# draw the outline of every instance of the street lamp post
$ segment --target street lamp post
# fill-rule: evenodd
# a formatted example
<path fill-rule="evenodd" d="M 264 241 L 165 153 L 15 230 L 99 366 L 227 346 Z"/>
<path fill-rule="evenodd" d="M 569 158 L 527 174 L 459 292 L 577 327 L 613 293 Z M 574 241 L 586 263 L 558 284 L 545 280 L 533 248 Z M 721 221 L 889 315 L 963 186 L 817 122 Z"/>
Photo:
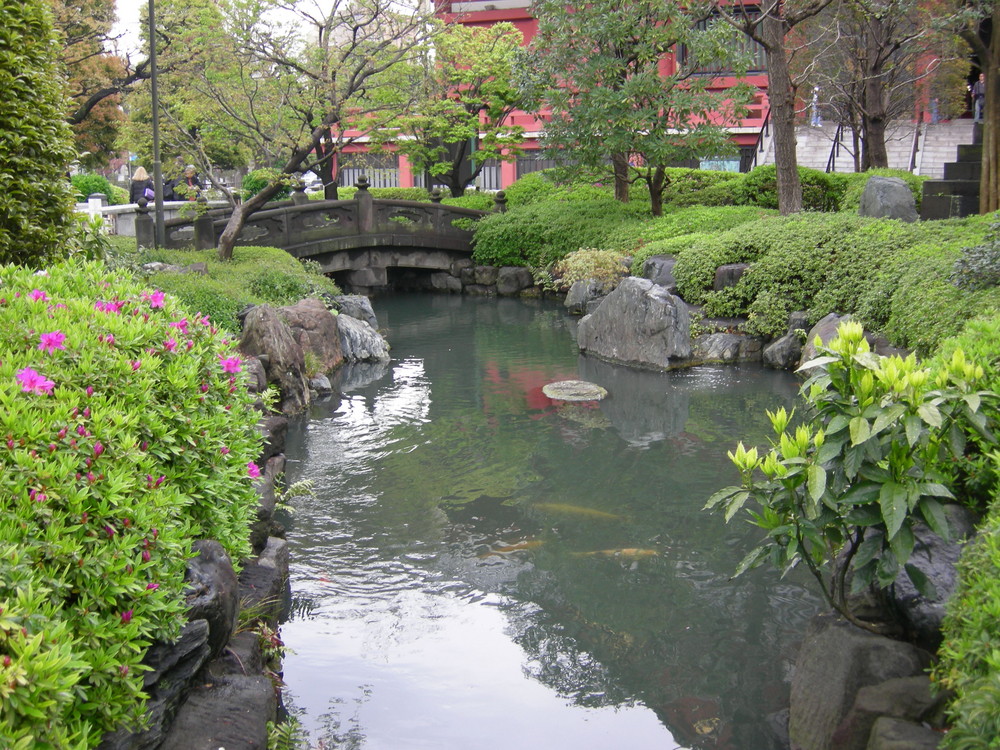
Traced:
<path fill-rule="evenodd" d="M 152 115 L 153 167 L 155 218 L 155 243 L 157 247 L 165 246 L 164 212 L 163 207 L 163 185 L 159 143 L 159 121 L 158 76 L 156 54 L 154 0 L 148 0 L 148 14 L 150 57 L 150 72 Z"/>

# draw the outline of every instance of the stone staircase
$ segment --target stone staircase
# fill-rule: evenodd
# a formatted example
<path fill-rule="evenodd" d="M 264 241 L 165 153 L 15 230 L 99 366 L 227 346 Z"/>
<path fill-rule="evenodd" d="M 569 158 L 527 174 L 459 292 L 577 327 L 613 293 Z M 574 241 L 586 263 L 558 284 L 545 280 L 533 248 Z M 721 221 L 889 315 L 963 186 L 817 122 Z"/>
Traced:
<path fill-rule="evenodd" d="M 973 143 L 973 122 L 968 118 L 932 124 L 922 122 L 917 133 L 915 123 L 895 123 L 888 129 L 887 146 L 889 167 L 910 171 L 911 156 L 914 164 L 913 173 L 938 180 L 945 178 L 945 163 L 954 158 L 959 145 Z M 836 143 L 837 129 L 836 124 L 825 124 L 815 127 L 803 124 L 796 129 L 798 163 L 803 166 L 826 171 L 832 153 L 834 160 L 832 172 L 854 172 L 854 150 L 849 131 L 842 133 Z M 774 163 L 773 141 L 766 139 L 757 160 L 759 164 Z M 914 154 L 914 136 L 917 140 Z"/>
<path fill-rule="evenodd" d="M 975 124 L 970 140 L 958 146 L 952 153 L 957 161 L 945 163 L 942 178 L 924 181 L 921 205 L 921 219 L 942 219 L 979 214 L 979 200 L 982 159 L 982 147 L 983 125 Z"/>

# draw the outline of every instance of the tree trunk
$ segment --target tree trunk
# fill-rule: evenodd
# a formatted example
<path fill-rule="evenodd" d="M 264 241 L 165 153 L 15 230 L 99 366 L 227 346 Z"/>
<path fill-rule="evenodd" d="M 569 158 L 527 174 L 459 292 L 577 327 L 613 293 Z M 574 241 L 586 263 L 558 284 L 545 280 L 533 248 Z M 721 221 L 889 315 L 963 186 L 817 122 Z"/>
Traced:
<path fill-rule="evenodd" d="M 761 22 L 761 40 L 765 49 L 769 76 L 768 93 L 774 133 L 775 161 L 779 212 L 783 215 L 801 212 L 803 208 L 802 191 L 797 162 L 795 128 L 795 88 L 790 75 L 784 43 L 784 25 L 781 19 L 768 15 Z"/>
<path fill-rule="evenodd" d="M 662 207 L 664 190 L 669 182 L 666 177 L 666 172 L 664 167 L 660 166 L 647 172 L 647 184 L 649 189 L 651 205 L 651 213 L 653 217 L 659 217 L 663 215 Z"/>
<path fill-rule="evenodd" d="M 625 203 L 629 202 L 630 198 L 629 166 L 627 154 L 618 153 L 611 155 L 614 179 L 614 196 L 616 200 Z"/>
<path fill-rule="evenodd" d="M 319 161 L 316 171 L 324 187 L 324 198 L 328 200 L 336 200 L 338 196 L 338 188 L 334 171 L 334 148 L 332 136 L 326 136 L 317 144 L 316 155 Z"/>
<path fill-rule="evenodd" d="M 235 245 L 247 220 L 251 215 L 265 204 L 277 193 L 282 185 L 277 184 L 266 187 L 247 201 L 235 206 L 228 222 L 219 239 L 218 250 L 218 257 L 221 262 L 231 260 Z"/>
<path fill-rule="evenodd" d="M 985 74 L 985 84 L 986 92 L 984 106 L 982 169 L 980 188 L 980 213 L 985 214 L 1000 210 L 1000 72 L 996 69 L 1000 61 L 1000 3 L 995 3 L 993 7 L 991 32 L 988 44 L 983 45 L 980 56 L 980 66 Z"/>
<path fill-rule="evenodd" d="M 870 22 L 871 28 L 865 39 L 866 48 L 865 52 L 867 60 L 864 64 L 865 76 L 862 91 L 863 100 L 862 111 L 863 145 L 862 170 L 867 171 L 873 168 L 888 168 L 888 156 L 885 143 L 887 119 L 886 95 L 884 77 L 884 68 L 879 55 L 881 33 L 877 38 L 876 33 L 882 31 L 881 25 L 876 18 Z"/>

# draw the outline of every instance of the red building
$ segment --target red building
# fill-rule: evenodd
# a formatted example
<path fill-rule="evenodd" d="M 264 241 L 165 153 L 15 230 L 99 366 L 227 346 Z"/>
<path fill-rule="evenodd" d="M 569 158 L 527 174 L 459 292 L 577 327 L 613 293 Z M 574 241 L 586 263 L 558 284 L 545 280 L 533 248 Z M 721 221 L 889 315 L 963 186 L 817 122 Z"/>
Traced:
<path fill-rule="evenodd" d="M 447 22 L 473 26 L 491 26 L 500 22 L 510 22 L 522 33 L 526 46 L 537 33 L 538 22 L 529 12 L 530 0 L 435 0 L 435 15 Z M 738 171 L 747 171 L 767 114 L 767 79 L 763 51 L 747 38 L 746 44 L 753 52 L 754 65 L 748 75 L 742 79 L 757 88 L 758 92 L 746 118 L 738 126 L 729 128 L 734 142 L 740 149 L 740 157 L 728 157 L 724 160 L 703 160 L 700 166 Z M 477 181 L 479 189 L 494 190 L 506 187 L 527 173 L 554 166 L 554 162 L 543 158 L 539 143 L 544 124 L 529 112 L 516 111 L 509 120 L 509 124 L 523 127 L 525 132 L 524 150 L 515 162 L 489 163 Z M 374 187 L 404 187 L 423 186 L 422 176 L 414 175 L 405 157 L 390 155 L 380 157 L 366 156 L 364 165 L 347 155 L 342 159 L 340 184 L 351 185 L 358 173 L 365 172 Z M 713 68 L 703 73 L 714 77 L 712 89 L 723 90 L 735 84 L 737 79 Z M 663 61 L 668 73 L 678 63 L 671 54 Z"/>

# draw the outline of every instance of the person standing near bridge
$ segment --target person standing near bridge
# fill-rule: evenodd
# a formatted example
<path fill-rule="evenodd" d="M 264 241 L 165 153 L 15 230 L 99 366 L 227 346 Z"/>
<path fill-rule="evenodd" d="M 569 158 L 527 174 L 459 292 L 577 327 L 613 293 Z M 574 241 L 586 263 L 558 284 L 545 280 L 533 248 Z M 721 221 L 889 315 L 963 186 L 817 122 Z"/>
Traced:
<path fill-rule="evenodd" d="M 972 95 L 973 103 L 974 123 L 983 123 L 983 114 L 986 90 L 984 73 L 980 73 L 977 81 L 969 88 Z"/>

